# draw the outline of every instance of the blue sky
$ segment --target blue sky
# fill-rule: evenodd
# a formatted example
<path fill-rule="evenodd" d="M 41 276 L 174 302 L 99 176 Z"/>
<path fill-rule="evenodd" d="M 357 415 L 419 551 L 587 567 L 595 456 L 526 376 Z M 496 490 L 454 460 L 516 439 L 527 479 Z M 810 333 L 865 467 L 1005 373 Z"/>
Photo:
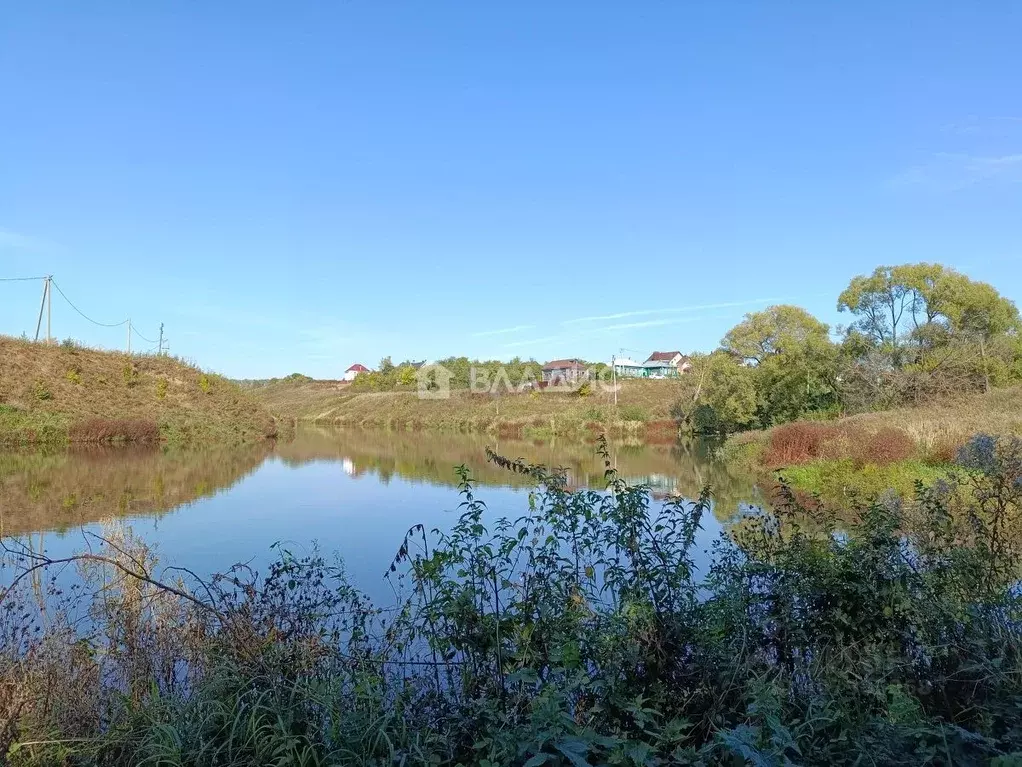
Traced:
<path fill-rule="evenodd" d="M 172 352 L 232 376 L 259 377 L 299 372 L 336 378 L 350 363 L 450 355 L 608 358 L 622 348 L 637 357 L 654 348 L 709 350 L 744 313 L 778 301 L 798 303 L 836 324 L 835 297 L 851 277 L 882 263 L 941 260 L 1022 300 L 1022 4 L 1015 2 L 788 3 L 462 2 L 105 2 L 56 4 L 43 1 L 7 5 L 0 28 L 0 278 L 52 273 L 69 298 L 98 321 L 128 318 L 150 339 L 164 321 Z M 41 285 L 0 282 L 0 333 L 33 333 Z M 123 349 L 124 331 L 91 326 L 55 297 L 54 334 Z"/>

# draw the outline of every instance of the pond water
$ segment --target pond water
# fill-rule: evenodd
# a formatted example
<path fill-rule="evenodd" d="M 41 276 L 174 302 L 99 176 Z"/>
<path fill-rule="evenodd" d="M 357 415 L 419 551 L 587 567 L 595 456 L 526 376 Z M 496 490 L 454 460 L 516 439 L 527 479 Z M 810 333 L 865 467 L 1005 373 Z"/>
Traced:
<path fill-rule="evenodd" d="M 229 450 L 181 451 L 127 448 L 78 449 L 58 452 L 0 451 L 0 530 L 5 537 L 16 537 L 55 558 L 84 549 L 90 533 L 105 535 L 126 528 L 153 545 L 162 565 L 178 565 L 205 576 L 244 561 L 258 568 L 275 557 L 272 546 L 276 541 L 298 553 L 317 545 L 323 552 L 339 554 L 353 580 L 375 600 L 391 594 L 383 577 L 406 531 L 415 523 L 446 529 L 457 519 L 459 498 L 455 466 L 466 465 L 477 484 L 476 496 L 487 504 L 487 517 L 516 516 L 526 511 L 529 480 L 486 462 L 486 446 L 505 456 L 565 469 L 571 487 L 604 488 L 603 465 L 593 444 L 561 439 L 542 443 L 497 440 L 481 436 L 334 430 L 302 428 L 293 441 Z M 700 553 L 721 533 L 721 524 L 748 505 L 761 503 L 761 492 L 753 482 L 712 459 L 709 446 L 699 442 L 657 445 L 610 443 L 610 460 L 625 480 L 650 486 L 657 502 L 668 494 L 696 497 L 705 484 L 714 488 L 713 515 L 704 516 Z"/>

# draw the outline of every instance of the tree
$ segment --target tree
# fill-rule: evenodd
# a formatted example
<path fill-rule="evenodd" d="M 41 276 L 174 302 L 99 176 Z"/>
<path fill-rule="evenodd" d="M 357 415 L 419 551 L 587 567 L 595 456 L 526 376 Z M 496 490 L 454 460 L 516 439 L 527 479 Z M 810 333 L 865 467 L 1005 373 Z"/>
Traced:
<path fill-rule="evenodd" d="M 704 358 L 699 364 L 700 369 L 693 371 L 695 375 L 700 376 L 700 403 L 713 409 L 712 417 L 701 407 L 695 409 L 701 414 L 696 425 L 708 428 L 707 424 L 717 424 L 713 429 L 721 431 L 734 431 L 754 425 L 757 409 L 757 394 L 754 369 L 745 365 L 730 352 L 718 351 Z"/>
<path fill-rule="evenodd" d="M 838 350 L 829 338 L 829 327 L 800 307 L 783 305 L 771 307 L 764 311 L 748 314 L 743 322 L 731 329 L 722 341 L 722 348 L 732 355 L 755 363 L 753 378 L 757 395 L 757 419 L 764 425 L 795 419 L 811 412 L 826 409 L 836 404 L 835 378 Z"/>
<path fill-rule="evenodd" d="M 848 311 L 858 317 L 851 327 L 873 341 L 877 347 L 889 349 L 897 361 L 899 349 L 906 326 L 911 321 L 913 331 L 934 320 L 935 314 L 932 305 L 932 295 L 947 272 L 946 268 L 938 264 L 920 263 L 921 264 L 877 267 L 871 275 L 854 277 L 847 288 L 838 296 L 838 311 Z"/>
<path fill-rule="evenodd" d="M 394 363 L 393 365 L 390 355 L 380 360 L 378 368 L 379 372 L 385 375 L 391 373 L 394 369 Z"/>
<path fill-rule="evenodd" d="M 912 358 L 903 349 L 910 340 L 920 347 L 932 346 L 957 335 L 980 335 L 986 340 L 1019 326 L 1019 312 L 1012 302 L 1004 298 L 989 284 L 974 281 L 952 269 L 936 264 L 920 263 L 878 267 L 870 276 L 856 276 L 838 298 L 838 311 L 849 311 L 859 318 L 848 328 L 869 339 L 875 347 L 889 352 L 895 365 L 900 367 Z"/>
<path fill-rule="evenodd" d="M 1012 301 L 1001 296 L 997 290 L 987 283 L 974 281 L 956 272 L 949 271 L 935 288 L 930 297 L 930 303 L 934 316 L 943 316 L 950 330 L 957 335 L 976 335 L 988 340 L 1011 330 L 1019 330 L 1020 319 L 1018 309 Z"/>
<path fill-rule="evenodd" d="M 404 364 L 397 369 L 397 383 L 398 385 L 410 387 L 416 384 L 416 370 L 410 365 Z"/>
<path fill-rule="evenodd" d="M 829 327 L 800 307 L 788 305 L 778 305 L 759 312 L 747 314 L 742 322 L 727 333 L 722 342 L 722 348 L 745 359 L 760 364 L 771 355 L 793 351 L 808 346 L 830 346 Z"/>

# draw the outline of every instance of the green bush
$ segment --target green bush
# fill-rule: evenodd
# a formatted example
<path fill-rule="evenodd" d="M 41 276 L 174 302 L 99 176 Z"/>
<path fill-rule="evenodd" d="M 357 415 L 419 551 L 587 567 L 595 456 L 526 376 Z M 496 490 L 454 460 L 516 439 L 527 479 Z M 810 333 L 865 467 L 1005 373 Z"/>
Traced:
<path fill-rule="evenodd" d="M 168 381 L 164 378 L 160 378 L 157 382 L 156 387 L 156 392 L 158 399 L 162 400 L 165 399 L 168 391 L 169 385 Z"/>
<path fill-rule="evenodd" d="M 139 373 L 134 363 L 128 362 L 122 367 L 122 377 L 126 386 L 131 387 L 135 386 L 139 381 Z"/>
<path fill-rule="evenodd" d="M 637 405 L 625 405 L 620 407 L 618 413 L 620 420 L 631 422 L 644 422 L 649 420 L 649 414 L 645 409 Z"/>
<path fill-rule="evenodd" d="M 36 399 L 42 401 L 53 400 L 53 394 L 42 380 L 37 380 L 34 385 L 33 392 Z"/>

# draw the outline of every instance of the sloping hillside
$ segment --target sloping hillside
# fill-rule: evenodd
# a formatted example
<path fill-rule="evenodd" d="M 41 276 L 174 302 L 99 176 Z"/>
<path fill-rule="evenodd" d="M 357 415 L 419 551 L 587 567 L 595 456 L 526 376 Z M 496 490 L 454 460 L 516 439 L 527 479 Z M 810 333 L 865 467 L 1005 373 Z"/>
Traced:
<path fill-rule="evenodd" d="M 48 346 L 0 336 L 0 444 L 16 444 L 74 442 L 130 441 L 183 443 L 242 442 L 262 439 L 276 435 L 275 419 L 254 398 L 221 376 L 205 373 L 172 357 L 131 355 L 93 350 L 70 344 Z"/>
<path fill-rule="evenodd" d="M 678 400 L 691 401 L 692 380 L 621 380 L 616 405 L 613 393 L 593 384 L 586 395 L 551 392 L 504 394 L 498 397 L 455 388 L 446 399 L 420 399 L 414 387 L 400 391 L 370 392 L 354 391 L 347 385 L 332 381 L 284 380 L 250 388 L 251 393 L 274 414 L 288 419 L 372 428 L 410 429 L 461 432 L 517 433 L 537 436 L 596 430 L 616 431 L 624 429 L 654 431 L 673 441 L 678 431 L 670 410 Z"/>

